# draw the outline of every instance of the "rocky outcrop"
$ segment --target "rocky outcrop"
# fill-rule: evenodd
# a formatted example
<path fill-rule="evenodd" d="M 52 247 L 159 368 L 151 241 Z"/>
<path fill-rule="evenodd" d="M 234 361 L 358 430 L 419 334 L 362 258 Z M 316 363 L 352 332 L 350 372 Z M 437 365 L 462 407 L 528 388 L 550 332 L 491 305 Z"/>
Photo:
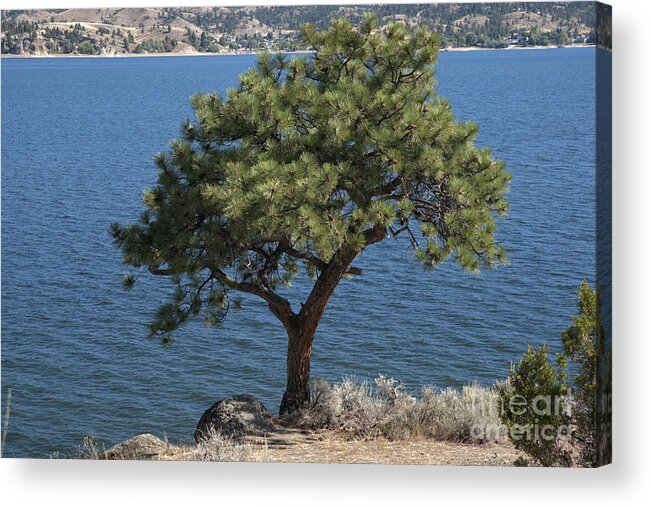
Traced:
<path fill-rule="evenodd" d="M 272 433 L 278 430 L 278 426 L 272 414 L 261 402 L 251 395 L 244 394 L 220 400 L 203 413 L 193 435 L 196 443 L 207 440 L 216 433 L 233 438 L 240 438 L 247 435 L 253 435 L 260 436 Z"/>
<path fill-rule="evenodd" d="M 115 460 L 154 460 L 159 459 L 168 451 L 170 446 L 166 442 L 151 434 L 141 434 L 131 438 L 112 447 L 104 452 L 101 457 L 104 459 Z"/>

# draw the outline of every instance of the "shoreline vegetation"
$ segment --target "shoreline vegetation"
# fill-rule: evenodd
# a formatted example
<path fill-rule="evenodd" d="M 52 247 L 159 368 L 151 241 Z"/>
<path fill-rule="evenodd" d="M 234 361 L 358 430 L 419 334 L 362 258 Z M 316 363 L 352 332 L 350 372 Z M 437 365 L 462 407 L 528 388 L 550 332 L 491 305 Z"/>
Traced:
<path fill-rule="evenodd" d="M 231 51 L 233 52 L 213 53 L 191 52 L 173 52 L 151 53 L 124 53 L 92 55 L 76 54 L 1 54 L 0 59 L 57 59 L 80 58 L 104 58 L 108 59 L 119 58 L 175 57 L 216 57 L 233 56 L 258 55 L 266 51 Z M 597 48 L 595 44 L 573 44 L 565 46 L 511 46 L 504 48 L 466 47 L 457 47 L 443 48 L 439 49 L 439 53 L 452 52 L 497 51 L 547 50 L 552 49 Z M 297 55 L 314 53 L 314 51 L 308 50 L 287 51 L 285 50 L 269 50 L 269 54 Z"/>
<path fill-rule="evenodd" d="M 208 432 L 195 435 L 196 444 L 181 443 L 173 444 L 149 433 L 139 434 L 106 449 L 89 437 L 85 439 L 75 458 L 117 460 L 267 462 L 326 463 L 424 464 L 478 466 L 510 466 L 526 457 L 525 453 L 515 448 L 506 435 L 506 428 L 500 423 L 496 386 L 484 387 L 474 384 L 467 385 L 460 389 L 437 389 L 431 386 L 424 386 L 417 397 L 407 393 L 402 385 L 393 379 L 380 375 L 374 382 L 358 381 L 350 377 L 335 385 L 323 380 L 314 381 L 312 403 L 301 411 L 282 417 L 271 415 L 263 405 L 251 396 L 243 395 L 225 399 L 212 406 L 200 420 L 197 431 L 208 413 L 212 413 L 213 420 Z"/>

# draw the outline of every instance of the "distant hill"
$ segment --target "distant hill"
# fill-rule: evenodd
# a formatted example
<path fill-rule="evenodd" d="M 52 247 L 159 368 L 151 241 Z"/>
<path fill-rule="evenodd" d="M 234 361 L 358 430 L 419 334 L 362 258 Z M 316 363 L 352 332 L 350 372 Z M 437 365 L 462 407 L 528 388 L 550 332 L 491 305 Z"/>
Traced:
<path fill-rule="evenodd" d="M 26 55 L 63 55 L 67 54 L 102 55 L 148 54 L 157 53 L 241 52 L 265 50 L 299 50 L 307 48 L 300 35 L 300 26 L 307 22 L 324 29 L 333 18 L 344 17 L 358 23 L 366 12 L 376 12 L 382 25 L 396 20 L 412 26 L 425 25 L 440 33 L 443 47 L 505 47 L 509 45 L 565 45 L 577 42 L 593 42 L 595 33 L 595 4 L 591 2 L 568 2 L 558 3 L 529 2 L 525 3 L 413 4 L 305 6 L 131 8 L 2 11 L 2 54 Z"/>

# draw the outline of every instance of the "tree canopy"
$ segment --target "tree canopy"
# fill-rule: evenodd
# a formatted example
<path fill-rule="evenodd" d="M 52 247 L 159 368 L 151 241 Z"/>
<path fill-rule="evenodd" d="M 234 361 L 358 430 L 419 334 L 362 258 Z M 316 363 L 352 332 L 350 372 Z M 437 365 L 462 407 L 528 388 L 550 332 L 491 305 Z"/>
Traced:
<path fill-rule="evenodd" d="M 430 268 L 451 257 L 470 272 L 505 261 L 504 249 L 495 239 L 496 218 L 507 213 L 505 194 L 510 177 L 502 162 L 495 160 L 488 149 L 474 146 L 478 128 L 473 122 L 456 122 L 449 102 L 437 96 L 433 66 L 437 58 L 439 37 L 425 29 L 411 30 L 397 23 L 380 30 L 371 16 L 357 28 L 339 19 L 325 32 L 306 25 L 304 35 L 315 53 L 287 58 L 283 55 L 261 54 L 257 65 L 240 76 L 238 86 L 227 91 L 225 98 L 216 93 L 191 97 L 195 118 L 182 126 L 182 137 L 172 142 L 169 150 L 154 157 L 159 170 L 157 184 L 143 195 L 146 208 L 137 224 L 112 226 L 112 233 L 128 265 L 147 267 L 152 274 L 169 276 L 176 287 L 170 301 L 159 308 L 150 332 L 168 342 L 171 332 L 193 315 L 203 314 L 209 321 L 221 321 L 228 311 L 233 290 L 261 296 L 288 330 L 299 322 L 313 322 L 305 332 L 312 334 L 341 276 L 361 273 L 352 263 L 361 250 L 390 236 L 407 235 L 419 263 Z M 314 279 L 314 288 L 298 311 L 277 290 L 304 270 Z M 129 287 L 135 279 L 129 276 L 125 282 Z"/>

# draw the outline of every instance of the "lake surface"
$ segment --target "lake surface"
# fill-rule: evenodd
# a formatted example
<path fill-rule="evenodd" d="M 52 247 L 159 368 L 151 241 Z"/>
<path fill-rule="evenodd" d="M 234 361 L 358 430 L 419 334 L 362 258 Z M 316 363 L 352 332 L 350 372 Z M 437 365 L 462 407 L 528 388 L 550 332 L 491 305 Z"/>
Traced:
<path fill-rule="evenodd" d="M 108 445 L 147 431 L 177 441 L 190 441 L 200 414 L 220 397 L 250 392 L 276 411 L 284 388 L 286 339 L 283 329 L 261 302 L 250 298 L 217 329 L 194 323 L 177 333 L 175 343 L 167 350 L 145 336 L 154 307 L 171 289 L 162 279 L 145 278 L 129 293 L 120 288 L 125 269 L 107 231 L 111 222 L 127 223 L 139 216 L 141 192 L 155 182 L 156 170 L 150 158 L 178 134 L 181 121 L 192 113 L 187 98 L 195 92 L 225 91 L 257 58 L 249 56 L 98 59 L 2 59 L 2 362 L 3 416 L 8 386 L 13 392 L 5 456 L 46 457 L 51 453 L 74 454 L 86 434 Z M 473 381 L 489 384 L 507 374 L 510 362 L 522 355 L 527 345 L 547 342 L 555 349 L 576 308 L 575 292 L 583 276 L 593 283 L 595 268 L 595 49 L 564 48 L 543 50 L 455 52 L 441 53 L 437 70 L 440 94 L 450 99 L 458 119 L 474 119 L 480 126 L 479 144 L 491 147 L 512 173 L 509 217 L 499 224 L 498 235 L 507 247 L 511 265 L 470 276 L 450 262 L 433 271 L 423 271 L 412 258 L 406 244 L 389 240 L 368 249 L 358 262 L 365 276 L 339 285 L 315 337 L 312 376 L 337 381 L 346 375 L 373 379 L 379 372 L 402 380 L 414 391 L 422 385 L 457 386 Z"/>

